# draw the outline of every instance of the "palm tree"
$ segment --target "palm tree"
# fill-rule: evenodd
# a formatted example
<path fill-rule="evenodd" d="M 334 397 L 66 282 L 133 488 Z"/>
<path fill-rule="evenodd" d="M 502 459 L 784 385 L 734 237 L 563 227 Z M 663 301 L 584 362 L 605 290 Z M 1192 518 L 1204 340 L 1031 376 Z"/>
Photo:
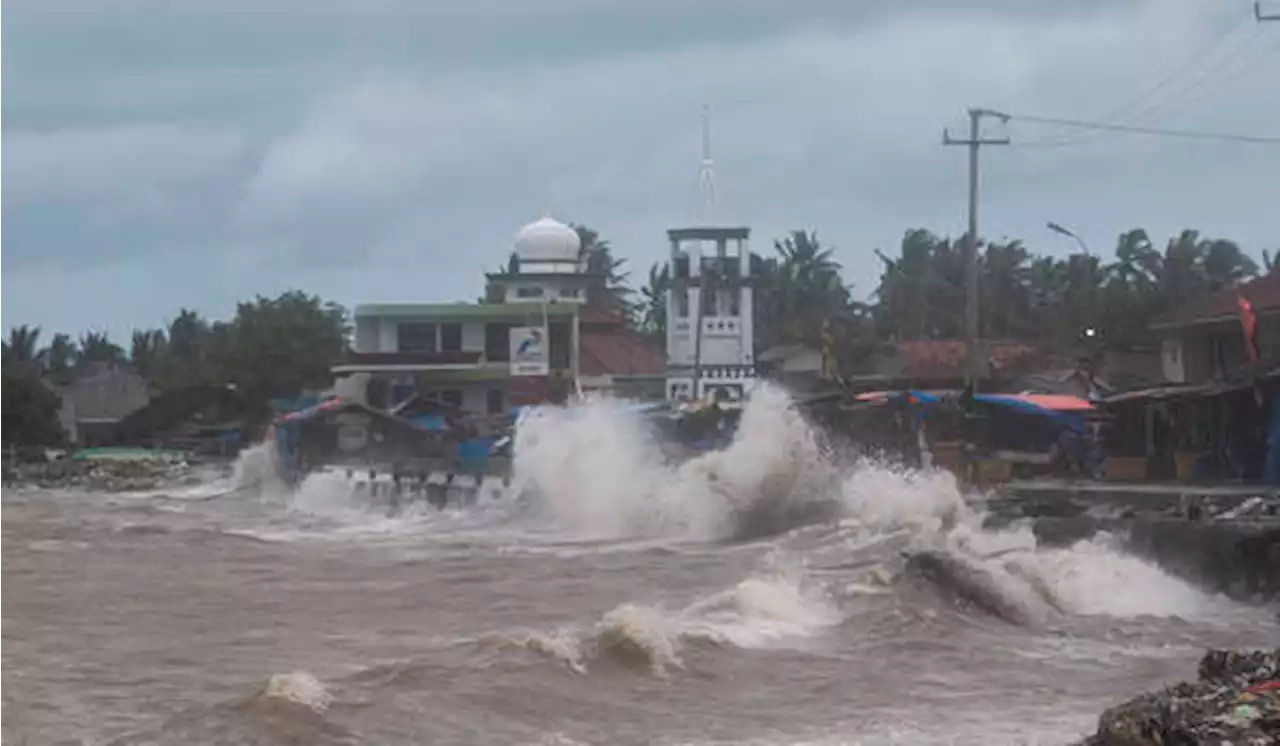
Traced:
<path fill-rule="evenodd" d="M 1242 252 L 1237 244 L 1229 240 L 1215 239 L 1201 242 L 1200 249 L 1203 256 L 1204 271 L 1209 284 L 1216 289 L 1234 286 L 1258 274 L 1258 265 L 1254 260 Z"/>
<path fill-rule="evenodd" d="M 3 343 L 4 364 L 39 364 L 39 346 L 40 328 L 24 324 L 19 326 L 11 328 L 8 340 Z"/>
<path fill-rule="evenodd" d="M 818 338 L 822 320 L 843 312 L 848 306 L 849 292 L 840 275 L 841 265 L 833 259 L 833 251 L 822 246 L 815 233 L 796 230 L 789 237 L 773 242 L 778 261 L 758 294 L 773 296 L 765 300 L 775 315 L 771 321 L 773 342 L 815 342 Z"/>
<path fill-rule="evenodd" d="M 878 249 L 874 251 L 884 266 L 879 284 L 873 296 L 876 302 L 875 313 L 881 333 L 888 338 L 903 339 L 922 339 L 930 336 L 930 285 L 935 275 L 933 266 L 938 238 L 926 230 L 912 230 L 906 232 L 901 242 L 899 259 L 891 259 Z"/>
<path fill-rule="evenodd" d="M 636 311 L 630 297 L 635 293 L 628 283 L 629 273 L 623 270 L 626 259 L 612 257 L 612 250 L 608 241 L 600 238 L 597 232 L 581 225 L 572 225 L 580 240 L 579 256 L 587 271 L 593 278 L 587 289 L 587 304 L 612 309 L 631 319 Z"/>
<path fill-rule="evenodd" d="M 1139 229 L 1132 229 L 1119 236 L 1115 250 L 1116 261 L 1106 267 L 1109 281 L 1119 282 L 1124 289 L 1154 288 L 1158 281 L 1161 258 L 1160 254 L 1153 246 L 1145 230 Z"/>
<path fill-rule="evenodd" d="M 1169 241 L 1161 261 L 1157 281 L 1157 293 L 1161 312 L 1167 312 L 1186 300 L 1204 294 L 1210 287 L 1204 265 L 1203 244 L 1200 240 L 1198 230 L 1185 230 Z"/>
<path fill-rule="evenodd" d="M 1030 304 L 1029 293 L 1027 287 L 1029 253 L 1019 240 L 1006 243 L 991 243 L 987 245 L 981 267 L 983 281 L 980 287 L 984 313 L 982 317 L 987 336 L 997 336 L 1012 337 L 1025 328 Z"/>
<path fill-rule="evenodd" d="M 48 346 L 42 352 L 43 364 L 45 369 L 52 379 L 60 383 L 65 383 L 72 374 L 79 354 L 78 349 L 69 334 L 57 333 L 53 338 Z"/>
<path fill-rule="evenodd" d="M 667 325 L 667 294 L 671 286 L 670 265 L 666 262 L 655 263 L 650 269 L 648 282 L 640 291 L 642 298 L 642 312 L 641 327 L 643 331 L 656 337 L 665 337 Z"/>
<path fill-rule="evenodd" d="M 81 336 L 79 343 L 80 353 L 78 362 L 82 365 L 97 363 L 115 364 L 123 361 L 125 357 L 124 350 L 119 346 L 110 341 L 107 333 L 88 332 Z"/>
<path fill-rule="evenodd" d="M 164 331 L 159 328 L 149 330 L 134 330 L 132 337 L 132 342 L 129 357 L 139 374 L 148 379 L 154 378 L 159 371 L 163 356 L 167 347 L 167 341 Z"/>

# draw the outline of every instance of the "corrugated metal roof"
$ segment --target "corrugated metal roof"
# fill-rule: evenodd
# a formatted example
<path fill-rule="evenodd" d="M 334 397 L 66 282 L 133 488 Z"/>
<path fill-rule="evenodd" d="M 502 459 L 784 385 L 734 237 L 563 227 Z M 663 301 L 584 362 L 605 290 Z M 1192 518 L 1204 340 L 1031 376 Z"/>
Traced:
<path fill-rule="evenodd" d="M 1236 287 L 1224 289 L 1215 293 L 1190 301 L 1177 309 L 1171 314 L 1152 323 L 1155 328 L 1185 326 L 1195 324 L 1228 321 L 1239 318 L 1238 296 L 1242 296 L 1249 301 L 1255 313 L 1273 312 L 1280 311 L 1280 273 L 1270 273 Z"/>
<path fill-rule="evenodd" d="M 1127 391 L 1112 395 L 1103 399 L 1104 404 L 1111 405 L 1130 401 L 1146 399 L 1155 400 L 1164 400 L 1178 398 L 1194 398 L 1214 395 L 1233 390 L 1248 387 L 1248 383 L 1230 384 L 1218 382 L 1193 385 L 1188 384 L 1159 386 Z"/>

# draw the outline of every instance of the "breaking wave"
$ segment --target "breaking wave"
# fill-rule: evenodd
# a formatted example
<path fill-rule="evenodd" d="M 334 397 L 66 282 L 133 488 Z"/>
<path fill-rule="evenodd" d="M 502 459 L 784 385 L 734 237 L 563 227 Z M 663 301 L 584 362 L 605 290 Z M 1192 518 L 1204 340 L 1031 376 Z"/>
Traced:
<path fill-rule="evenodd" d="M 844 464 L 779 389 L 762 386 L 749 399 L 734 441 L 726 448 L 676 464 L 669 463 L 639 418 L 608 398 L 566 408 L 540 410 L 518 423 L 514 488 L 541 514 L 562 530 L 584 539 L 655 537 L 718 541 L 772 537 L 784 541 L 792 530 L 821 522 L 841 525 L 825 547 L 810 547 L 810 552 L 838 555 L 826 561 L 861 568 L 870 581 L 916 573 L 903 559 L 930 553 L 935 561 L 927 579 L 970 606 L 1020 624 L 1033 624 L 1064 615 L 1195 615 L 1222 603 L 1152 564 L 1125 552 L 1118 543 L 1103 535 L 1066 547 L 1040 547 L 1029 525 L 990 530 L 950 473 L 938 470 L 911 470 L 863 458 Z M 618 611 L 610 632 L 631 641 L 625 649 L 664 650 L 651 640 L 679 640 L 693 628 L 686 613 L 675 634 L 635 607 Z M 785 598 L 782 586 L 772 585 L 758 598 Z M 734 593 L 752 593 L 750 580 Z M 757 633 L 728 625 L 747 637 Z M 654 652 L 655 661 L 671 657 Z M 786 627 L 774 618 L 774 628 Z"/>
<path fill-rule="evenodd" d="M 584 674 L 598 662 L 645 670 L 660 678 L 685 668 L 684 652 L 693 645 L 720 648 L 762 649 L 798 645 L 844 619 L 826 592 L 795 574 L 779 573 L 752 576 L 733 587 L 678 609 L 644 603 L 624 603 L 605 613 L 595 624 L 582 629 L 562 628 L 549 633 L 526 631 L 491 636 L 484 641 L 486 645 L 520 647 L 560 662 L 576 673 Z"/>
<path fill-rule="evenodd" d="M 1018 624 L 1034 624 L 1069 615 L 1193 616 L 1222 602 L 1127 552 L 1107 535 L 1066 547 L 1040 547 L 1029 525 L 990 530 L 950 473 L 939 470 L 910 470 L 871 459 L 841 459 L 779 388 L 761 385 L 749 398 L 733 441 L 726 448 L 674 463 L 640 417 L 617 400 L 596 397 L 575 405 L 533 409 L 517 423 L 512 489 L 482 500 L 508 529 L 501 540 L 546 537 L 542 523 L 549 524 L 555 536 L 581 542 L 648 540 L 713 542 L 767 539 L 779 545 L 806 543 L 797 536 L 815 525 L 821 539 L 794 550 L 804 561 L 841 571 L 844 587 L 882 591 L 897 578 L 924 579 L 950 600 Z M 680 643 L 701 635 L 704 640 L 746 648 L 784 637 L 803 637 L 835 622 L 837 604 L 817 593 L 811 572 L 792 570 L 748 579 L 736 588 L 675 612 L 639 604 L 617 608 L 592 638 L 593 649 L 625 656 L 641 651 L 661 670 L 676 665 Z M 261 538 L 290 538 L 302 534 L 388 534 L 414 532 L 440 520 L 440 512 L 420 501 L 393 507 L 356 490 L 343 473 L 314 472 L 292 491 L 277 478 L 271 441 L 244 452 L 234 469 L 237 486 L 256 486 L 264 501 L 275 505 L 290 522 L 250 533 Z M 565 641 L 555 636 L 527 644 L 558 651 Z M 573 668 L 582 658 L 560 656 Z"/>
<path fill-rule="evenodd" d="M 610 399 L 595 399 L 570 408 L 544 408 L 529 414 L 519 424 L 516 435 L 513 489 L 561 527 L 583 537 L 606 539 L 667 536 L 709 540 L 763 536 L 839 514 L 839 501 L 830 490 L 838 476 L 814 432 L 780 389 L 762 387 L 748 402 L 735 437 L 727 448 L 699 456 L 678 465 L 671 464 L 639 418 Z"/>

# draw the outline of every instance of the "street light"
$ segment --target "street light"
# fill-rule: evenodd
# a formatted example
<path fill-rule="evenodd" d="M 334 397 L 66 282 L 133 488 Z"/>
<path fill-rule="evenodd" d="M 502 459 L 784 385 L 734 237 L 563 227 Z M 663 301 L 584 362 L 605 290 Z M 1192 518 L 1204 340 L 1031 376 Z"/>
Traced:
<path fill-rule="evenodd" d="M 1074 239 L 1080 246 L 1084 254 L 1091 255 L 1091 252 L 1084 240 L 1078 235 L 1072 231 L 1050 220 L 1046 225 L 1048 229 L 1054 232 Z"/>

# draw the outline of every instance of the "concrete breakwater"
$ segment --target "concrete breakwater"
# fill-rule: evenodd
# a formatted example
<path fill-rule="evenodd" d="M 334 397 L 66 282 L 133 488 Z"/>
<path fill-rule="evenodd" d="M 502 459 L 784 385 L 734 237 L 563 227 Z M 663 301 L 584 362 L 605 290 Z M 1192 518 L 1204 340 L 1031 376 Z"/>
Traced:
<path fill-rule="evenodd" d="M 1032 518 L 1033 528 L 1038 539 L 1048 545 L 1067 545 L 1105 531 L 1116 537 L 1128 551 L 1157 563 L 1165 570 L 1193 582 L 1209 591 L 1248 601 L 1266 600 L 1280 598 L 1280 520 L 1266 519 L 1200 522 L 1159 515 L 1127 518 L 1097 518 L 1088 516 Z"/>
<path fill-rule="evenodd" d="M 1191 485 L 1030 482 L 1010 484 L 986 501 L 989 525 L 998 526 L 1021 520 L 1030 521 L 1040 542 L 1050 545 L 1067 545 L 1105 532 L 1113 536 L 1127 551 L 1156 563 L 1169 572 L 1193 582 L 1207 590 L 1245 601 L 1280 599 L 1280 499 L 1271 488 L 1236 485 Z"/>

